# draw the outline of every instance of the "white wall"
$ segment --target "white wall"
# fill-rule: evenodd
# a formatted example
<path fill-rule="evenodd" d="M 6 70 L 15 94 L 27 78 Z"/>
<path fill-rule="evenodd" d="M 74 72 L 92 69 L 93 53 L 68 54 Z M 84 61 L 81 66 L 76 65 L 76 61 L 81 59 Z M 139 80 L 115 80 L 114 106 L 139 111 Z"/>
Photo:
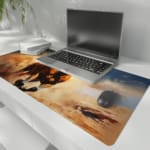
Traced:
<path fill-rule="evenodd" d="M 78 8 L 83 9 L 111 11 L 119 11 L 124 12 L 124 28 L 122 44 L 121 49 L 121 55 L 131 57 L 150 62 L 150 41 L 149 43 L 150 35 L 150 4 L 149 0 L 29 0 L 33 7 L 37 16 L 37 20 L 39 24 L 42 31 L 47 34 L 54 37 L 61 42 L 65 43 L 66 39 L 66 24 L 65 20 L 66 16 L 65 17 L 66 8 Z"/>

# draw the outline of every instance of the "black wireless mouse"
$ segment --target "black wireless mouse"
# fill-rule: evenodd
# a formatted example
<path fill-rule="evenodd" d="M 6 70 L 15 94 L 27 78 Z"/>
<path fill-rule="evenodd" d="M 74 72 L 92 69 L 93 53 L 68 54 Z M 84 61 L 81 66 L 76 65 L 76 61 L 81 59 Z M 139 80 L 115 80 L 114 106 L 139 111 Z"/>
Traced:
<path fill-rule="evenodd" d="M 112 91 L 105 91 L 98 97 L 97 101 L 98 105 L 99 105 L 106 108 L 113 106 L 113 104 L 116 103 L 114 102 L 118 100 L 118 96 L 120 96 L 118 94 Z"/>
<path fill-rule="evenodd" d="M 5 106 L 1 101 L 0 104 L 0 108 L 3 108 Z"/>

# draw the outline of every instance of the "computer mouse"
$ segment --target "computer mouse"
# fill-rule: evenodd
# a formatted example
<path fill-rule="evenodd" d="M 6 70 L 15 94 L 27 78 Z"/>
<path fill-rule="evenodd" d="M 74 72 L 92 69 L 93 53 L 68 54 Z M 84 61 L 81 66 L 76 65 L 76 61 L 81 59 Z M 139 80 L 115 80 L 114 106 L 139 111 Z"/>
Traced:
<path fill-rule="evenodd" d="M 103 107 L 108 108 L 112 106 L 113 106 L 113 105 L 115 102 L 115 100 L 118 100 L 118 96 L 120 96 L 118 94 L 112 91 L 105 91 L 98 97 L 97 101 L 98 105 L 99 105 Z"/>
<path fill-rule="evenodd" d="M 5 106 L 1 101 L 0 104 L 0 108 L 3 108 Z"/>

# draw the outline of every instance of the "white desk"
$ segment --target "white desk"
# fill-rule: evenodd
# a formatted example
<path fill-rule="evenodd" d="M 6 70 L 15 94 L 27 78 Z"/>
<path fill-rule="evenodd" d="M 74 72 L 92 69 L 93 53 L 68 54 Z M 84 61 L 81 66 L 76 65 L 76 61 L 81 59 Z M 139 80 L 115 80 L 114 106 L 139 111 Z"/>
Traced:
<path fill-rule="evenodd" d="M 98 150 L 137 150 L 146 149 L 150 148 L 150 141 L 149 143 L 150 135 L 150 121 L 149 117 L 150 109 L 150 86 L 140 103 L 128 122 L 117 141 L 113 146 L 107 146 L 80 128 L 53 111 L 41 104 L 36 101 L 32 98 L 16 88 L 6 81 L 0 78 L 0 98 L 7 106 L 24 120 L 36 130 L 42 134 L 47 139 L 59 149 L 62 150 L 93 150 L 91 149 Z M 129 59 L 127 58 L 121 57 L 120 63 L 117 68 L 135 74 L 140 75 L 147 78 L 150 78 L 150 64 L 148 64 L 134 60 Z"/>
<path fill-rule="evenodd" d="M 47 140 L 46 140 L 36 132 L 16 115 L 6 107 L 5 106 L 2 108 L 0 108 L 0 150 L 28 150 L 26 149 L 31 150 L 29 149 L 36 150 L 46 150 L 49 144 Z"/>

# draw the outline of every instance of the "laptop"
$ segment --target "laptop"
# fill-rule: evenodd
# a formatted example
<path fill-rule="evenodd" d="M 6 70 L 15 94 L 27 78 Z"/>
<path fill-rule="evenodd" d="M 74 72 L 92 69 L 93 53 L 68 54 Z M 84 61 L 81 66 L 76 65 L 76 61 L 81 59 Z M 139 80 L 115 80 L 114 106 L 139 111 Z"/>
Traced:
<path fill-rule="evenodd" d="M 115 12 L 111 12 L 91 11 L 83 10 L 67 9 L 67 47 L 57 51 L 47 56 L 39 58 L 39 61 L 51 67 L 53 67 L 59 70 L 78 77 L 91 83 L 95 83 L 100 80 L 101 77 L 109 71 L 117 64 L 119 57 L 120 45 L 122 29 L 123 13 Z"/>

